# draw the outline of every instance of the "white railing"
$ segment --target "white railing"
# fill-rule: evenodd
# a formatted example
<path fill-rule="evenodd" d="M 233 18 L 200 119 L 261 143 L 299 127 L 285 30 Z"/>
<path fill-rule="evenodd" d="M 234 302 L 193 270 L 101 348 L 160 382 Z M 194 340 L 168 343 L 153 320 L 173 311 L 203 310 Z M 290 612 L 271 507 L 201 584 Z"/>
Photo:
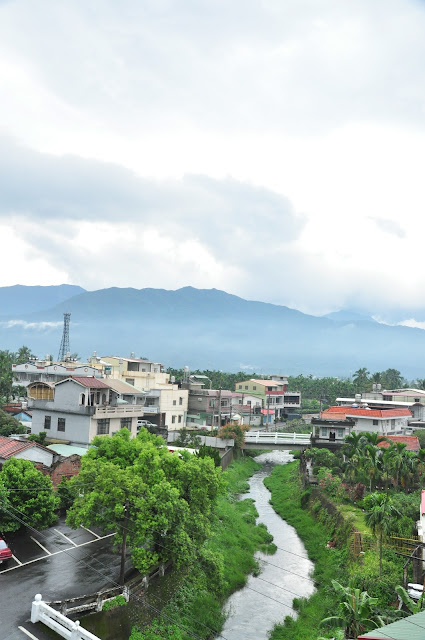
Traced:
<path fill-rule="evenodd" d="M 143 415 L 144 407 L 140 405 L 131 405 L 113 406 L 107 405 L 103 407 L 96 407 L 95 416 L 111 415 L 115 414 L 122 415 L 120 414 Z"/>
<path fill-rule="evenodd" d="M 79 621 L 74 622 L 51 607 L 42 601 L 42 594 L 36 594 L 32 604 L 31 615 L 31 623 L 41 622 L 53 630 L 62 637 L 68 640 L 100 640 L 99 637 L 81 627 Z"/>
<path fill-rule="evenodd" d="M 269 433 L 262 431 L 255 432 L 250 432 L 245 435 L 245 443 L 261 443 L 286 444 L 290 443 L 301 444 L 310 444 L 310 434 L 294 433 L 281 433 L 277 432 L 273 433 Z"/>

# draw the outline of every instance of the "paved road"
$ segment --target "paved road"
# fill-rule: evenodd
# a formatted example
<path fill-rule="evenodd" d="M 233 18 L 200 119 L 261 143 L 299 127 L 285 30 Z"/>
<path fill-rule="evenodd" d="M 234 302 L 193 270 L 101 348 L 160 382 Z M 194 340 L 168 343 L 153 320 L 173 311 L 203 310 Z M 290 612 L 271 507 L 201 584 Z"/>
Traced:
<path fill-rule="evenodd" d="M 32 601 L 36 593 L 41 593 L 45 601 L 61 600 L 95 592 L 112 585 L 118 580 L 120 560 L 119 555 L 112 553 L 112 536 L 102 537 L 99 531 L 82 529 L 72 530 L 61 520 L 54 527 L 35 534 L 31 532 L 7 535 L 7 541 L 14 555 L 14 559 L 6 566 L 0 564 L 0 640 L 24 640 L 29 638 L 19 627 L 24 627 L 40 640 L 58 636 L 46 634 L 41 625 L 32 625 L 29 621 Z"/>

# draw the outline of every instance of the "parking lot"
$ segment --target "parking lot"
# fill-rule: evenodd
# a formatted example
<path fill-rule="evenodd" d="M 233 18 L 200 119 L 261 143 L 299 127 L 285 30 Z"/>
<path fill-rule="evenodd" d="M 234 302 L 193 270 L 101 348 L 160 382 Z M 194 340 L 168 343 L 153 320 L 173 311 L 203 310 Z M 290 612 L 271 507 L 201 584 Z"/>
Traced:
<path fill-rule="evenodd" d="M 53 528 L 38 532 L 33 532 L 30 530 L 13 534 L 8 534 L 6 538 L 7 543 L 13 554 L 13 558 L 6 563 L 0 564 L 0 573 L 6 573 L 24 565 L 31 564 L 62 553 L 70 553 L 77 548 L 87 546 L 98 540 L 105 539 L 114 535 L 113 533 L 105 536 L 98 531 L 91 529 L 80 528 L 76 530 L 69 528 L 62 519 Z"/>
<path fill-rule="evenodd" d="M 25 636 L 43 640 L 46 636 L 42 623 L 33 626 L 30 621 L 31 604 L 36 593 L 40 593 L 46 602 L 59 601 L 92 593 L 116 584 L 119 577 L 120 555 L 113 551 L 114 534 L 104 535 L 97 529 L 87 529 L 81 528 L 74 530 L 67 526 L 62 518 L 51 528 L 37 532 L 28 529 L 22 532 L 5 534 L 5 539 L 13 554 L 13 558 L 6 564 L 0 564 L 0 640 L 24 640 Z"/>

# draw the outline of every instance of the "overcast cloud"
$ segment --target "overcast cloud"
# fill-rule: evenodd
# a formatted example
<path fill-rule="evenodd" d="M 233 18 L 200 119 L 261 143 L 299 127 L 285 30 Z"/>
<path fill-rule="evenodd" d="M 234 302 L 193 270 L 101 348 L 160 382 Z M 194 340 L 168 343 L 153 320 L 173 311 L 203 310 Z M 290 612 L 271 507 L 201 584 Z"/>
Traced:
<path fill-rule="evenodd" d="M 3 250 L 0 256 L 0 285 L 74 283 L 90 289 L 112 286 L 177 288 L 181 286 L 216 287 L 249 298 L 285 304 L 318 314 L 349 305 L 385 316 L 385 310 L 418 307 L 418 292 L 425 290 L 420 241 L 424 234 L 423 151 L 425 140 L 425 3 L 412 0 L 255 0 L 249 3 L 238 0 L 135 0 L 59 3 L 52 0 L 0 0 L 0 229 Z"/>

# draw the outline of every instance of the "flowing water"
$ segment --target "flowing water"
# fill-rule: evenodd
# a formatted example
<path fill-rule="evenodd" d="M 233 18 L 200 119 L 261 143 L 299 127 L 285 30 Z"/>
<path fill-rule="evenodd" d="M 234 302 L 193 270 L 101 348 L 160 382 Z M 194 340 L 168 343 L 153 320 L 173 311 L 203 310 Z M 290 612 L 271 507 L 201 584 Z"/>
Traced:
<path fill-rule="evenodd" d="M 269 503 L 271 495 L 263 483 L 264 478 L 270 475 L 274 464 L 285 464 L 292 460 L 292 456 L 286 451 L 274 451 L 257 456 L 256 461 L 262 464 L 262 469 L 253 475 L 249 481 L 250 492 L 242 495 L 240 499 L 250 498 L 254 500 L 259 516 L 256 522 L 263 522 L 274 538 L 273 542 L 278 548 L 275 554 L 269 556 L 259 552 L 255 555 L 260 561 L 261 571 L 258 577 L 249 576 L 246 586 L 232 595 L 227 602 L 226 609 L 228 616 L 219 639 L 234 640 L 266 640 L 275 623 L 282 623 L 286 615 L 297 617 L 292 607 L 292 600 L 296 597 L 309 597 L 314 591 L 313 583 L 309 578 L 313 569 L 313 563 L 308 559 L 306 551 L 294 528 L 277 515 Z"/>

